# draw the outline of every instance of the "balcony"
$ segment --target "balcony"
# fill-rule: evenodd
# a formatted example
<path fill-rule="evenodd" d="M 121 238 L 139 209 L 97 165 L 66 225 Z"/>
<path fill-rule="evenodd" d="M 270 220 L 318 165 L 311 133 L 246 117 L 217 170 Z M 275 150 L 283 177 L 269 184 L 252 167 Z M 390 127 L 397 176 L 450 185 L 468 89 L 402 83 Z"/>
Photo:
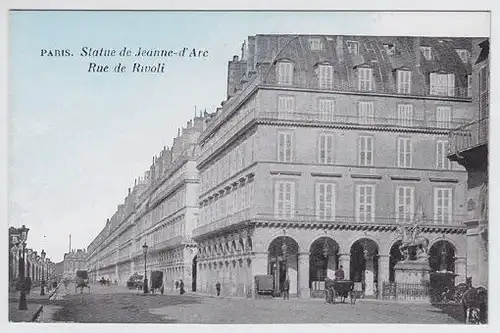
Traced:
<path fill-rule="evenodd" d="M 464 125 L 451 131 L 449 135 L 449 150 L 448 154 L 451 155 L 459 154 L 483 145 L 487 145 L 488 141 L 489 129 L 489 118 L 483 118 L 483 119 Z"/>
<path fill-rule="evenodd" d="M 395 127 L 409 129 L 413 128 L 443 130 L 449 130 L 470 122 L 470 119 L 455 119 L 452 121 L 438 121 L 433 119 L 415 118 L 400 118 L 378 117 L 368 117 L 344 115 L 325 114 L 317 113 L 283 112 L 262 112 L 258 115 L 261 120 L 282 120 L 303 122 L 310 123 L 315 123 L 337 125 L 349 125 L 372 126 Z"/>
<path fill-rule="evenodd" d="M 251 219 L 252 208 L 248 208 L 238 212 L 209 223 L 194 229 L 192 233 L 192 237 L 194 238 L 201 235 L 214 231 L 225 228 L 231 225 Z"/>

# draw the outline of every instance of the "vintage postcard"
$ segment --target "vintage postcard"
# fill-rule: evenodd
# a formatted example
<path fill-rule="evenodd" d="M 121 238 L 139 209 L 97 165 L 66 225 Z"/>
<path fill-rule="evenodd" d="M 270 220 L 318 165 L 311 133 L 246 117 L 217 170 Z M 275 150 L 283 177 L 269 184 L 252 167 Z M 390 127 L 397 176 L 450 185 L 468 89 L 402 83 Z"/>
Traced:
<path fill-rule="evenodd" d="M 489 271 L 488 266 L 488 156 L 490 100 L 490 12 L 197 11 L 9 10 L 8 16 L 9 60 L 8 101 L 8 287 L 8 318 L 9 322 L 72 323 L 237 324 L 488 324 Z"/>

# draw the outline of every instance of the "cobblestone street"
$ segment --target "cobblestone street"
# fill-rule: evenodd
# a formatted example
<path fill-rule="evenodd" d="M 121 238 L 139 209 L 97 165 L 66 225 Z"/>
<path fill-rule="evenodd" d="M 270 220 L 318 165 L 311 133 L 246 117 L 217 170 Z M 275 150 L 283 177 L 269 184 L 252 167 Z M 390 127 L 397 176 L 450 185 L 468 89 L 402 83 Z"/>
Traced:
<path fill-rule="evenodd" d="M 53 321 L 63 321 L 89 323 L 189 323 L 222 324 L 317 323 L 414 323 L 451 324 L 460 322 L 429 305 L 371 301 L 358 301 L 355 305 L 345 304 L 327 305 L 321 300 L 301 300 L 295 299 L 284 301 L 280 299 L 260 300 L 220 298 L 206 297 L 194 294 L 143 295 L 140 291 L 130 291 L 123 287 L 104 287 L 94 284 L 91 293 L 75 294 L 72 286 L 68 286 L 68 294 L 55 302 L 62 308 L 55 310 Z"/>

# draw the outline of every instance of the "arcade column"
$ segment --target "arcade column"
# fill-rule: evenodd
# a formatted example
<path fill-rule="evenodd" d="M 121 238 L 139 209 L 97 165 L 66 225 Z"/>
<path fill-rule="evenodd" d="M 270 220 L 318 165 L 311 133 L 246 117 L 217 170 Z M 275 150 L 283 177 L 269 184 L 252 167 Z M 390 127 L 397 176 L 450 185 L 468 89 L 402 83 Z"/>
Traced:
<path fill-rule="evenodd" d="M 298 271 L 299 297 L 303 299 L 310 299 L 309 276 L 309 268 L 310 270 L 309 263 L 310 255 L 307 251 L 306 253 L 298 253 Z"/>
<path fill-rule="evenodd" d="M 389 281 L 390 259 L 390 255 L 379 255 L 378 264 L 378 295 L 379 299 L 383 299 L 382 298 L 383 283 Z"/>
<path fill-rule="evenodd" d="M 365 257 L 365 264 L 366 262 L 365 269 L 365 296 L 373 296 L 375 292 L 374 287 L 374 256 L 372 255 L 368 255 L 366 256 Z"/>
<path fill-rule="evenodd" d="M 455 278 L 455 285 L 460 283 L 464 283 L 466 279 L 467 269 L 467 261 L 465 257 L 456 257 L 455 260 L 455 274 L 457 274 Z"/>

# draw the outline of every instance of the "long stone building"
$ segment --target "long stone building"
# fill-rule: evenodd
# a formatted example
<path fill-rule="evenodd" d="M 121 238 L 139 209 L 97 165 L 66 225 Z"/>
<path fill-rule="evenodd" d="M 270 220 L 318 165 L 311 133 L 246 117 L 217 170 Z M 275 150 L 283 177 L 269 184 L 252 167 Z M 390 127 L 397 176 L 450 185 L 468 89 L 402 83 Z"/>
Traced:
<path fill-rule="evenodd" d="M 159 156 L 155 156 L 149 170 L 137 180 L 125 199 L 111 218 L 107 220 L 106 225 L 89 246 L 87 252 L 87 266 L 94 281 L 103 277 L 124 284 L 133 273 L 144 274 L 144 259 L 142 245 L 147 244 L 146 270 L 149 277 L 151 271 L 163 271 L 164 283 L 167 289 L 173 289 L 176 281 L 183 280 L 188 290 L 196 287 L 192 282 L 197 267 L 193 270 L 193 260 L 196 254 L 196 246 L 190 237 L 199 217 L 199 209 L 197 201 L 199 179 L 196 164 L 198 150 L 196 142 L 211 116 L 205 113 L 188 122 L 185 128 L 179 130 L 171 148 L 164 147 Z"/>
<path fill-rule="evenodd" d="M 463 222 L 466 211 L 464 205 L 467 174 L 462 166 L 447 160 L 448 133 L 450 129 L 469 122 L 475 112 L 471 89 L 471 67 L 472 39 L 450 38 L 279 35 L 258 35 L 247 37 L 241 58 L 236 55 L 228 66 L 228 98 L 199 139 L 200 153 L 198 168 L 201 177 L 200 202 L 200 224 L 192 233 L 198 247 L 197 287 L 203 292 L 213 293 L 216 281 L 221 282 L 223 295 L 251 295 L 254 290 L 253 276 L 266 274 L 274 276 L 274 287 L 278 292 L 287 276 L 291 283 L 290 293 L 306 299 L 325 286 L 323 281 L 342 265 L 347 277 L 362 283 L 365 297 L 380 296 L 384 283 L 394 281 L 394 264 L 400 259 L 398 225 L 412 222 L 418 208 L 423 214 L 423 235 L 430 241 L 429 260 L 432 271 L 454 271 L 458 283 L 466 277 L 466 229 Z"/>
<path fill-rule="evenodd" d="M 489 125 L 489 96 L 490 92 L 489 73 L 489 40 L 485 39 L 473 45 L 478 56 L 474 59 L 472 79 L 473 101 L 476 111 L 472 122 L 452 131 L 450 135 L 450 145 L 449 156 L 450 160 L 458 162 L 466 168 L 468 173 L 466 204 L 467 208 L 467 216 L 464 222 L 467 228 L 467 271 L 474 285 L 488 287 L 488 175 L 488 147 Z"/>

